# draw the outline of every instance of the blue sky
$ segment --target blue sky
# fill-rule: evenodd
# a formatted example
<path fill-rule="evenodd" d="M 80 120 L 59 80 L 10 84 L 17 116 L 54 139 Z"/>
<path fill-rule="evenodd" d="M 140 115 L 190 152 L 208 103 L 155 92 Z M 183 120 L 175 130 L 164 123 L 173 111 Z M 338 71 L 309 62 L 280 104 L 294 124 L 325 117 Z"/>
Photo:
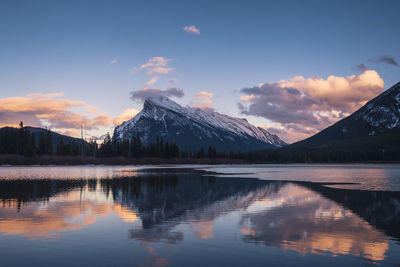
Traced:
<path fill-rule="evenodd" d="M 400 67 L 381 59 L 386 56 L 400 63 L 400 23 L 398 18 L 400 7 L 400 1 L 66 1 L 3 1 L 0 5 L 0 99 L 25 96 L 34 93 L 45 94 L 59 92 L 63 93 L 62 99 L 82 101 L 86 104 L 97 108 L 98 112 L 114 118 L 128 108 L 141 109 L 142 102 L 130 100 L 130 92 L 144 89 L 148 81 L 155 76 L 159 80 L 150 86 L 163 90 L 173 86 L 184 90 L 184 97 L 175 100 L 184 105 L 205 99 L 194 100 L 196 94 L 206 91 L 213 94 L 211 100 L 214 110 L 234 116 L 247 117 L 252 123 L 276 130 L 277 134 L 287 130 L 287 125 L 280 121 L 246 109 L 239 109 L 240 97 L 244 95 L 242 89 L 257 86 L 261 83 L 273 83 L 299 76 L 306 78 L 319 77 L 326 80 L 328 76 L 343 77 L 360 74 L 364 71 L 355 67 L 362 64 L 375 71 L 384 82 L 385 89 L 400 81 Z M 166 67 L 174 69 L 167 74 L 149 75 L 140 67 L 154 57 L 161 57 L 168 60 Z M 184 31 L 182 27 L 194 25 L 201 33 L 195 34 Z M 4 109 L 0 119 L 10 124 L 4 117 L 7 113 Z M 96 135 L 105 129 L 93 130 Z M 170 80 L 178 81 L 173 84 L 166 84 Z M 129 73 L 136 67 L 135 74 Z"/>

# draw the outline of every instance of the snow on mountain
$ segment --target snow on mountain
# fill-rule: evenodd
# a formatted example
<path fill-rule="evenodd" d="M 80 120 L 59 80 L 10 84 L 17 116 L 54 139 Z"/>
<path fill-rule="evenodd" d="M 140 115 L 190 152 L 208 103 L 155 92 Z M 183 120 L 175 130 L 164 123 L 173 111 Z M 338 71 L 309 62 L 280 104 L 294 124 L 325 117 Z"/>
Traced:
<path fill-rule="evenodd" d="M 388 136 L 391 135 L 390 140 L 380 140 L 380 142 L 385 142 L 390 143 L 392 139 L 400 133 L 400 83 L 399 82 L 378 96 L 371 100 L 358 110 L 349 116 L 339 121 L 311 137 L 293 144 L 288 148 L 301 147 L 307 148 L 316 147 L 325 147 L 336 142 L 335 145 L 342 141 L 346 142 L 350 142 L 355 145 L 358 142 L 366 142 L 364 138 L 371 137 L 375 137 L 382 134 L 387 135 L 383 138 L 389 138 Z M 371 143 L 367 144 L 372 146 L 375 144 Z"/>
<path fill-rule="evenodd" d="M 400 83 L 398 83 L 380 95 L 369 102 L 367 104 L 354 114 L 354 119 L 357 121 L 361 121 L 367 123 L 371 128 L 370 134 L 374 134 L 374 132 L 380 132 L 398 127 L 400 127 Z"/>
<path fill-rule="evenodd" d="M 271 134 L 264 129 L 254 126 L 249 123 L 245 119 L 235 118 L 215 112 L 209 112 L 190 107 L 183 107 L 170 99 L 162 96 L 150 98 L 145 101 L 143 109 L 132 119 L 123 123 L 115 128 L 114 137 L 117 142 L 131 138 L 137 134 L 139 134 L 144 144 L 154 142 L 156 135 L 170 142 L 174 142 L 187 149 L 198 148 L 202 146 L 206 147 L 211 145 L 225 151 L 232 150 L 244 151 L 249 150 L 281 147 L 287 144 L 277 136 Z"/>

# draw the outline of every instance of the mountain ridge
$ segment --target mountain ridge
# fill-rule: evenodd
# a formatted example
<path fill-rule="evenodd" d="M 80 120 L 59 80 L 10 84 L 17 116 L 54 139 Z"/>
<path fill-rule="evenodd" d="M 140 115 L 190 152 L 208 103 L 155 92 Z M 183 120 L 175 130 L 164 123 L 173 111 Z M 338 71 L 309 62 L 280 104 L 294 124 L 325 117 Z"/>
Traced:
<path fill-rule="evenodd" d="M 347 117 L 322 130 L 316 134 L 310 137 L 292 144 L 292 146 L 304 146 L 311 147 L 329 141 L 328 139 L 351 139 L 353 138 L 379 135 L 392 130 L 392 128 L 394 133 L 396 128 L 400 128 L 400 82 L 399 82 L 369 101 L 363 106 Z"/>
<path fill-rule="evenodd" d="M 268 162 L 341 162 L 394 161 L 400 161 L 400 83 L 397 83 L 379 95 L 369 101 L 363 106 L 347 117 L 322 130 L 316 134 L 305 139 L 281 148 L 278 148 L 272 151 L 259 151 L 254 153 L 253 157 Z"/>
<path fill-rule="evenodd" d="M 216 147 L 218 151 L 248 151 L 258 149 L 266 149 L 284 146 L 287 144 L 277 136 L 271 134 L 264 129 L 252 125 L 244 119 L 236 118 L 216 112 L 207 112 L 197 108 L 187 107 L 183 107 L 165 96 L 159 96 L 146 99 L 144 103 L 143 108 L 136 116 L 116 127 L 114 131 L 113 140 L 120 142 L 124 140 L 128 140 L 138 134 L 144 143 L 148 144 L 155 141 L 156 135 L 168 142 L 175 142 L 181 147 L 186 150 L 196 150 L 202 147 L 212 146 Z"/>

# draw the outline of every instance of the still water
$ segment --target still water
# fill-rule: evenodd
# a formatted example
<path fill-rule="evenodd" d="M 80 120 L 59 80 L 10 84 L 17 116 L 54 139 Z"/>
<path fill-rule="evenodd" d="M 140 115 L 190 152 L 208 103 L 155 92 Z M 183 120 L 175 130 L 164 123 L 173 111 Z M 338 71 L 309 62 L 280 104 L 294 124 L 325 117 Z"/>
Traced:
<path fill-rule="evenodd" d="M 400 165 L 253 165 L 241 166 L 213 166 L 123 167 L 93 166 L 67 167 L 0 167 L 0 266 L 241 266 L 260 266 L 271 265 L 280 266 L 317 265 L 321 266 L 374 264 L 391 266 L 400 264 Z"/>

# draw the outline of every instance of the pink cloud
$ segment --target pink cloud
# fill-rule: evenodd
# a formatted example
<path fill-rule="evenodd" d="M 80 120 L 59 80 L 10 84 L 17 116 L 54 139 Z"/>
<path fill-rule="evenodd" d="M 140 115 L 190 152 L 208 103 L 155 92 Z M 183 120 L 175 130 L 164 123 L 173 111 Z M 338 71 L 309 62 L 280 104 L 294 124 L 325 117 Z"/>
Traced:
<path fill-rule="evenodd" d="M 199 100 L 201 100 L 196 102 L 191 102 L 190 106 L 194 108 L 198 108 L 207 111 L 213 111 L 214 109 L 214 105 L 212 101 L 211 100 L 214 95 L 213 93 L 212 93 L 204 91 L 197 93 L 194 97 L 194 99 Z"/>
<path fill-rule="evenodd" d="M 149 59 L 147 63 L 140 66 L 140 69 L 145 69 L 151 67 L 153 67 L 166 66 L 170 60 L 163 57 L 151 57 L 153 58 Z"/>
<path fill-rule="evenodd" d="M 145 85 L 145 87 L 149 87 L 153 85 L 157 82 L 158 78 L 156 77 L 152 77 Z"/>
<path fill-rule="evenodd" d="M 113 125 L 113 123 L 118 123 L 129 117 L 133 117 L 138 111 L 134 109 L 127 109 L 114 119 L 108 115 L 99 112 L 96 108 L 81 101 L 70 100 L 62 97 L 63 93 L 52 93 L 48 94 L 34 93 L 21 97 L 10 97 L 0 99 L 0 127 L 9 126 L 17 126 L 19 121 L 23 121 L 24 125 L 38 127 L 48 127 L 57 132 L 74 136 L 79 137 L 82 126 L 85 130 L 99 130 Z"/>
<path fill-rule="evenodd" d="M 200 31 L 196 26 L 192 25 L 191 26 L 187 26 L 183 27 L 183 30 L 191 34 L 199 35 L 200 33 Z"/>
<path fill-rule="evenodd" d="M 273 83 L 264 83 L 251 88 L 245 88 L 240 91 L 245 94 L 240 99 L 239 108 L 243 114 L 258 116 L 265 118 L 277 125 L 271 131 L 277 130 L 281 131 L 280 136 L 287 136 L 287 141 L 296 141 L 309 136 L 321 130 L 352 113 L 363 105 L 369 100 L 383 92 L 384 88 L 384 84 L 383 80 L 375 70 L 366 70 L 362 74 L 343 77 L 332 75 L 325 79 L 320 77 L 306 78 L 302 76 L 297 76 L 287 80 L 283 80 Z"/>
<path fill-rule="evenodd" d="M 140 66 L 140 69 L 145 69 L 147 70 L 147 74 L 151 75 L 154 74 L 168 74 L 174 70 L 174 68 L 168 67 L 167 66 L 168 62 L 169 64 L 170 59 L 166 59 L 163 57 L 153 57 L 147 61 L 148 62 Z M 133 72 L 136 72 L 136 68 L 135 71 Z"/>
<path fill-rule="evenodd" d="M 159 67 L 155 67 L 153 68 L 149 68 L 147 72 L 147 74 L 151 75 L 154 74 L 168 74 L 174 70 L 174 68 Z"/>

